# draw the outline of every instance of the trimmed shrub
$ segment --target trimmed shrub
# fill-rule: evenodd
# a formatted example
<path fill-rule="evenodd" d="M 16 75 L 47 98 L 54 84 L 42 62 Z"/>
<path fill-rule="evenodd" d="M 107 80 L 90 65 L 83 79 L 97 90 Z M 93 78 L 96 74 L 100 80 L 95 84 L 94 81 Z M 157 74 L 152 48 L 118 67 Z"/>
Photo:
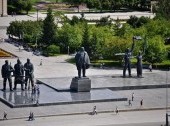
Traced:
<path fill-rule="evenodd" d="M 47 50 L 47 54 L 52 56 L 56 54 L 59 54 L 60 52 L 60 47 L 55 45 L 50 45 L 49 47 L 48 45 L 46 52 Z"/>

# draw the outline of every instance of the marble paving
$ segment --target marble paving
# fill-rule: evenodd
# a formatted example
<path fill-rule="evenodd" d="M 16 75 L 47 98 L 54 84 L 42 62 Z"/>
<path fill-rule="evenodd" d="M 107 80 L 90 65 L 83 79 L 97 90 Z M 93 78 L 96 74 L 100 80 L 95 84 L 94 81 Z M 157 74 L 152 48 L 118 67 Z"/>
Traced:
<path fill-rule="evenodd" d="M 1 90 L 0 91 L 0 100 L 9 106 L 13 108 L 24 107 L 43 106 L 53 105 L 64 104 L 84 103 L 99 102 L 118 101 L 127 101 L 127 98 L 121 94 L 113 91 L 109 89 L 93 89 L 89 92 L 71 92 L 67 90 L 65 91 L 56 91 L 58 90 L 45 84 L 38 84 L 38 85 L 40 92 L 34 92 L 31 90 L 29 90 L 21 91 L 20 87 L 15 91 L 10 92 L 8 88 L 5 92 Z"/>

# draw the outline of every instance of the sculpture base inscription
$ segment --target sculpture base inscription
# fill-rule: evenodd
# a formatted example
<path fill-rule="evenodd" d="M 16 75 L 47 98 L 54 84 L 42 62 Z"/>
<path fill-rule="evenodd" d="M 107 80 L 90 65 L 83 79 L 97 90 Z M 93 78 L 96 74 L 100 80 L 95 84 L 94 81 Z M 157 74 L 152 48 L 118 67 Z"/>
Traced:
<path fill-rule="evenodd" d="M 91 88 L 91 80 L 89 78 L 85 77 L 81 78 L 75 78 L 77 77 L 73 78 L 72 79 L 72 83 L 71 81 L 70 89 L 71 91 L 84 92 L 90 92 Z"/>

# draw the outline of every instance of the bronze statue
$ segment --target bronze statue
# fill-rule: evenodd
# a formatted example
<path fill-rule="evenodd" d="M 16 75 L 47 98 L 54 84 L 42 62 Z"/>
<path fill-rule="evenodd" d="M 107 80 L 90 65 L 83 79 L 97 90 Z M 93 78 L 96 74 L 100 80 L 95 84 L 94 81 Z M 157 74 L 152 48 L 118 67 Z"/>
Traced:
<path fill-rule="evenodd" d="M 123 77 L 126 77 L 126 69 L 128 68 L 129 77 L 131 77 L 131 63 L 130 59 L 132 54 L 132 52 L 134 48 L 134 40 L 132 46 L 132 47 L 133 48 L 129 49 L 130 48 L 126 49 L 124 57 L 124 66 L 123 73 Z"/>
<path fill-rule="evenodd" d="M 84 48 L 85 47 L 81 47 L 79 51 L 77 53 L 75 57 L 76 65 L 78 72 L 78 77 L 81 78 L 81 71 L 83 73 L 83 77 L 86 77 L 86 69 L 88 69 L 90 64 L 90 60 L 88 55 Z"/>
<path fill-rule="evenodd" d="M 10 89 L 10 91 L 14 91 L 12 89 L 12 81 L 11 72 L 13 72 L 13 69 L 11 65 L 9 65 L 8 60 L 5 60 L 5 63 L 2 67 L 1 72 L 3 80 L 3 91 L 7 90 L 6 89 L 6 81 L 8 80 L 9 85 Z"/>
<path fill-rule="evenodd" d="M 34 88 L 34 76 L 33 71 L 34 73 L 34 67 L 32 63 L 31 64 L 30 59 L 27 59 L 27 61 L 24 65 L 25 75 L 25 89 L 27 89 L 27 85 L 28 79 L 31 83 L 32 88 Z M 30 84 L 28 87 L 29 90 L 30 86 Z"/>
<path fill-rule="evenodd" d="M 136 58 L 137 58 L 137 77 L 142 77 L 142 67 L 143 69 L 142 64 L 142 55 L 140 51 L 139 52 Z"/>
<path fill-rule="evenodd" d="M 24 90 L 23 86 L 24 84 L 24 67 L 19 59 L 17 60 L 17 64 L 15 64 L 14 69 L 15 69 L 14 74 L 15 78 L 14 83 L 14 89 L 15 91 L 18 83 L 21 84 L 21 89 Z"/>
<path fill-rule="evenodd" d="M 136 63 L 137 67 L 137 77 L 142 77 L 142 71 L 143 67 L 142 62 L 143 55 L 145 55 L 145 51 L 147 47 L 147 40 L 146 35 L 144 38 L 143 47 L 142 51 L 139 51 L 139 52 L 136 58 L 137 58 L 137 65 Z"/>

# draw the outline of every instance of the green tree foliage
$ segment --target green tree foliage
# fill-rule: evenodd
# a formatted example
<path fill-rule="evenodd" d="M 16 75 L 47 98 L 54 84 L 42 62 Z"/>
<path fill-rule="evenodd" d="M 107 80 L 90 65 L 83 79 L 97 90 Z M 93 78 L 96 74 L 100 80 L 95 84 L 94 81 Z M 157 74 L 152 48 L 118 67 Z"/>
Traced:
<path fill-rule="evenodd" d="M 157 11 L 157 16 L 160 17 L 164 17 L 168 19 L 170 19 L 170 1 L 168 0 L 158 0 L 158 4 L 155 6 L 157 6 L 156 13 Z"/>
<path fill-rule="evenodd" d="M 123 24 L 118 21 L 115 22 L 117 23 L 115 23 L 113 28 L 115 35 L 115 36 L 124 37 L 126 33 L 128 28 L 126 24 Z"/>
<path fill-rule="evenodd" d="M 87 23 L 84 23 L 83 36 L 82 41 L 82 45 L 85 49 L 89 55 L 90 57 L 92 54 L 91 49 L 90 44 L 91 46 L 90 40 L 89 27 Z"/>
<path fill-rule="evenodd" d="M 43 22 L 43 28 L 42 35 L 42 39 L 43 45 L 44 43 L 47 47 L 48 46 L 52 44 L 55 43 L 56 37 L 56 28 L 57 28 L 54 22 L 54 18 L 52 13 L 52 9 L 50 8 L 48 8 L 47 12 L 47 16 Z"/>
<path fill-rule="evenodd" d="M 108 17 L 102 17 L 99 21 L 99 23 L 98 21 L 96 25 L 99 26 L 111 26 L 112 22 L 112 19 L 111 21 L 110 16 L 106 16 Z"/>
<path fill-rule="evenodd" d="M 147 30 L 147 32 L 148 36 L 152 37 L 156 35 L 159 35 L 163 37 L 164 39 L 170 36 L 170 22 L 168 20 L 162 19 L 158 19 L 156 20 L 152 20 L 148 23 L 145 25 L 145 27 Z"/>
<path fill-rule="evenodd" d="M 67 52 L 68 47 L 69 45 L 70 53 L 72 53 L 81 46 L 82 40 L 82 27 L 81 29 L 80 24 L 75 25 L 73 26 L 69 24 L 64 24 L 64 26 L 60 29 L 58 29 L 58 35 L 57 39 L 58 41 L 62 52 Z"/>
<path fill-rule="evenodd" d="M 40 37 L 42 30 L 42 21 L 36 22 L 38 21 L 14 21 L 12 22 L 11 22 L 9 27 L 7 29 L 7 34 L 12 37 L 19 37 L 17 38 L 22 39 L 25 41 L 23 42 L 31 43 L 35 43 L 36 39 L 39 40 L 40 38 Z"/>
<path fill-rule="evenodd" d="M 61 53 L 60 52 L 60 47 L 52 44 L 53 45 L 48 46 L 46 50 L 46 52 L 49 56 L 53 56 L 53 55 Z"/>
<path fill-rule="evenodd" d="M 33 4 L 31 0 L 8 0 L 8 13 L 11 14 L 14 12 L 18 13 L 22 13 L 22 11 L 26 11 L 27 15 L 28 13 L 32 8 L 32 6 Z"/>
<path fill-rule="evenodd" d="M 143 17 L 143 16 L 139 18 L 135 16 L 130 16 L 130 18 L 131 19 L 127 20 L 128 25 L 129 24 L 134 28 L 138 28 L 147 23 L 147 21 L 148 23 L 150 19 L 146 17 Z"/>
<path fill-rule="evenodd" d="M 104 10 L 115 10 L 113 11 L 119 10 L 123 7 L 129 8 L 146 9 L 148 10 L 149 9 L 151 4 L 150 1 L 151 0 L 64 0 L 64 1 L 72 4 L 78 7 L 78 5 L 82 3 L 86 3 L 89 8 L 95 8 L 101 11 L 102 12 Z"/>
<path fill-rule="evenodd" d="M 165 59 L 166 55 L 166 49 L 164 44 L 164 40 L 159 36 L 156 36 L 148 40 L 147 48 L 145 52 L 144 60 L 148 62 L 153 64 L 155 63 L 159 63 L 161 62 Z"/>

